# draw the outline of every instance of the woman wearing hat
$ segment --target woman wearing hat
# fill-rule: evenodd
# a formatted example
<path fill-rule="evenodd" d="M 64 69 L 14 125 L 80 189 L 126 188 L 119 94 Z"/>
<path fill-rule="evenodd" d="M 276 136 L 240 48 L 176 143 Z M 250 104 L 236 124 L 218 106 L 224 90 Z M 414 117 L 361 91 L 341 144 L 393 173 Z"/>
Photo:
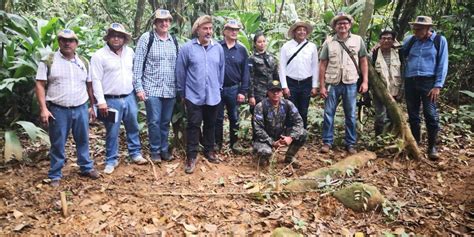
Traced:
<path fill-rule="evenodd" d="M 307 116 L 310 99 L 311 96 L 315 96 L 317 92 L 318 82 L 318 73 L 319 68 L 318 63 L 318 55 L 317 48 L 315 44 L 307 40 L 308 35 L 312 32 L 313 28 L 308 22 L 298 21 L 292 25 L 288 31 L 288 37 L 293 38 L 284 44 L 280 51 L 280 80 L 283 89 L 284 95 L 290 99 L 296 106 L 303 119 L 305 129 L 307 126 Z"/>

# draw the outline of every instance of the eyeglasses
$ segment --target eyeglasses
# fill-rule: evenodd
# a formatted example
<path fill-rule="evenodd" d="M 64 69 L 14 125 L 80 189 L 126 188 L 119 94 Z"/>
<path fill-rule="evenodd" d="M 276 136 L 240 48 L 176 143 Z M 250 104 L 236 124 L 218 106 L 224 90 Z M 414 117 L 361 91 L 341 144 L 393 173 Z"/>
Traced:
<path fill-rule="evenodd" d="M 381 41 L 391 41 L 394 39 L 391 37 L 381 37 Z"/>
<path fill-rule="evenodd" d="M 351 23 L 347 21 L 346 21 L 344 22 L 337 22 L 337 25 L 347 25 Z"/>

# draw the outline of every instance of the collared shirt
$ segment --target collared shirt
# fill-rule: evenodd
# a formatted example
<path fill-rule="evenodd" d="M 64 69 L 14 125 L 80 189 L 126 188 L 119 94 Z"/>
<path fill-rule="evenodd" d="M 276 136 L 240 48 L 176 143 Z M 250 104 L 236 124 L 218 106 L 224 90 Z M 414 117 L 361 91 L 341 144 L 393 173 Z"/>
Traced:
<path fill-rule="evenodd" d="M 224 87 L 230 87 L 235 85 L 239 85 L 239 93 L 244 95 L 247 93 L 249 86 L 249 67 L 248 54 L 246 49 L 240 43 L 236 42 L 234 46 L 229 49 L 224 39 L 220 43 L 224 51 L 225 59 L 225 68 Z"/>
<path fill-rule="evenodd" d="M 74 106 L 78 106 L 86 103 L 89 98 L 88 96 L 86 83 L 91 81 L 88 75 L 87 70 L 84 64 L 77 54 L 73 59 L 66 59 L 58 50 L 54 55 L 53 62 L 50 68 L 49 77 L 48 76 L 48 70 L 47 65 L 43 62 L 39 63 L 36 76 L 36 80 L 43 81 L 47 81 L 46 101 L 48 101 L 58 105 L 67 107 Z"/>
<path fill-rule="evenodd" d="M 168 34 L 168 40 L 162 40 L 154 30 L 154 38 L 152 46 L 147 57 L 145 72 L 143 72 L 143 62 L 145 58 L 149 40 L 149 32 L 144 33 L 140 38 L 138 42 L 135 54 L 133 69 L 133 85 L 137 93 L 138 92 L 145 92 L 146 96 L 160 97 L 165 98 L 174 98 L 176 95 L 176 79 L 175 74 L 176 56 L 176 47 L 170 34 Z"/>
<path fill-rule="evenodd" d="M 308 41 L 306 40 L 300 43 L 299 43 L 293 39 L 283 45 L 280 51 L 280 81 L 283 88 L 288 88 L 286 78 L 287 76 L 293 79 L 298 80 L 303 80 L 310 77 L 312 78 L 312 87 L 319 87 L 319 83 L 318 79 L 319 69 L 318 54 L 316 45 L 314 43 L 310 42 L 305 46 L 291 62 L 287 66 L 287 61 L 291 58 L 294 53 Z"/>
<path fill-rule="evenodd" d="M 224 52 L 221 45 L 212 41 L 205 47 L 201 45 L 197 38 L 194 38 L 186 43 L 181 49 L 179 53 L 176 66 L 177 86 L 178 93 L 184 94 L 185 98 L 196 105 L 216 105 L 221 102 L 220 92 L 223 86 L 225 67 L 225 61 Z"/>
<path fill-rule="evenodd" d="M 112 51 L 108 45 L 106 45 L 93 54 L 90 65 L 90 78 L 92 79 L 94 95 L 97 101 L 97 104 L 102 104 L 106 103 L 104 95 L 121 95 L 130 94 L 133 90 L 132 80 L 133 76 L 133 61 L 134 53 L 132 49 L 127 46 L 124 46 L 120 55 L 118 55 Z"/>
<path fill-rule="evenodd" d="M 441 36 L 438 62 L 438 66 L 436 63 L 437 51 L 434 45 L 434 39 L 436 36 L 436 32 L 433 32 L 431 36 L 427 40 L 423 41 L 416 39 L 410 50 L 409 54 L 406 60 L 405 78 L 416 77 L 435 77 L 435 82 L 434 86 L 439 88 L 443 87 L 447 74 L 448 68 L 448 49 L 446 37 Z M 403 43 L 403 50 L 406 56 L 406 48 L 412 36 L 408 36 Z"/>

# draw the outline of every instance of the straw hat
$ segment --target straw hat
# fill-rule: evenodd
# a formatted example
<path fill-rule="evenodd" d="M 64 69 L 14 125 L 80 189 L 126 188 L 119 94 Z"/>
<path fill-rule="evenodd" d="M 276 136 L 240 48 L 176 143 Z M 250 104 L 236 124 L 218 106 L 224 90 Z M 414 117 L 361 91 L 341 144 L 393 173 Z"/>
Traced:
<path fill-rule="evenodd" d="M 159 19 L 168 19 L 173 20 L 173 18 L 169 11 L 164 9 L 157 9 L 154 14 L 154 20 Z"/>
<path fill-rule="evenodd" d="M 294 32 L 298 27 L 302 26 L 306 28 L 308 36 L 309 35 L 311 34 L 313 30 L 313 26 L 312 26 L 308 23 L 303 21 L 299 21 L 299 20 L 293 24 L 289 29 L 287 34 L 289 38 L 294 38 Z"/>
<path fill-rule="evenodd" d="M 242 27 L 241 23 L 237 20 L 233 19 L 229 19 L 224 26 L 224 29 L 228 28 L 237 29 L 242 29 Z"/>
<path fill-rule="evenodd" d="M 212 21 L 212 17 L 208 15 L 202 15 L 204 16 L 200 16 L 194 23 L 192 27 L 192 34 L 194 35 L 200 26 L 204 24 L 210 23 L 214 22 Z"/>
<path fill-rule="evenodd" d="M 432 26 L 434 25 L 432 21 L 432 18 L 427 16 L 417 16 L 414 22 L 409 22 L 410 25 L 419 25 Z"/>
<path fill-rule="evenodd" d="M 339 12 L 336 16 L 333 17 L 330 23 L 331 27 L 334 28 L 335 28 L 336 24 L 339 20 L 345 19 L 349 21 L 352 24 L 354 20 L 352 16 L 343 12 Z"/>
<path fill-rule="evenodd" d="M 126 38 L 126 42 L 130 41 L 131 37 L 131 34 L 125 30 L 125 28 L 122 24 L 118 23 L 112 23 L 107 30 L 107 32 L 105 36 L 104 35 L 103 40 L 107 41 L 108 39 L 109 34 L 112 32 L 116 32 L 124 34 Z"/>
<path fill-rule="evenodd" d="M 58 33 L 57 37 L 58 39 L 62 38 L 67 39 L 76 39 L 74 40 L 78 41 L 78 38 L 74 31 L 70 29 L 64 29 Z"/>

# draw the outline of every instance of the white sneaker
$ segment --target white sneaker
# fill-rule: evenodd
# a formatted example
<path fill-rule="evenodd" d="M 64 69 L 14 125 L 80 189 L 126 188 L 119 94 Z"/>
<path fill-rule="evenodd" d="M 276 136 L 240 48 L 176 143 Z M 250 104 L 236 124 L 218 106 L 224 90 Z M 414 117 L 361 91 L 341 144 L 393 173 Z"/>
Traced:
<path fill-rule="evenodd" d="M 132 157 L 132 161 L 135 163 L 140 165 L 148 163 L 146 162 L 148 161 L 141 156 L 143 155 L 138 155 L 134 157 Z"/>
<path fill-rule="evenodd" d="M 113 172 L 115 168 L 115 166 L 113 165 L 106 165 L 106 166 L 103 172 L 106 174 L 110 174 L 113 173 Z"/>

